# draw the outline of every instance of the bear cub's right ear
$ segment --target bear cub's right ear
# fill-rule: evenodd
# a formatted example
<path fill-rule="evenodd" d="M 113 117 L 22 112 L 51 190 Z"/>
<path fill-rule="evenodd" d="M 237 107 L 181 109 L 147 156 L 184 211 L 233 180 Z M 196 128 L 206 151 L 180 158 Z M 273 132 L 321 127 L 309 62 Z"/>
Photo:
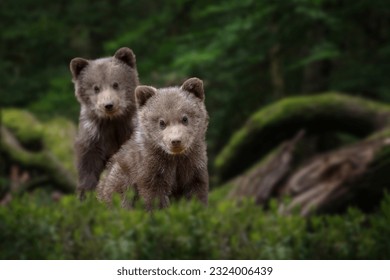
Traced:
<path fill-rule="evenodd" d="M 81 58 L 75 58 L 71 60 L 70 65 L 70 70 L 72 74 L 74 80 L 76 80 L 79 76 L 82 70 L 89 64 L 88 60 Z"/>
<path fill-rule="evenodd" d="M 132 50 L 126 47 L 121 47 L 123 48 L 118 49 L 114 55 L 115 58 L 123 62 L 132 68 L 135 68 L 136 66 L 136 60 L 135 55 Z"/>
<path fill-rule="evenodd" d="M 156 88 L 149 86 L 137 86 L 135 90 L 135 96 L 137 107 L 140 108 L 143 106 L 144 106 L 148 99 L 156 94 Z"/>

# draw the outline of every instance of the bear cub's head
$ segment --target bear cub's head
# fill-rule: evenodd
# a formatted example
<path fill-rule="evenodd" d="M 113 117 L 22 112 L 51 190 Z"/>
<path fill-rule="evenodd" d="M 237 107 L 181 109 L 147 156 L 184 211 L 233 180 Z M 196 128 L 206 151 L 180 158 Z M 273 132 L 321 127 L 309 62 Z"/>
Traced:
<path fill-rule="evenodd" d="M 134 91 L 139 82 L 137 73 L 135 56 L 131 49 L 125 47 L 119 49 L 113 57 L 103 58 L 93 60 L 89 60 L 82 58 L 75 58 L 70 61 L 70 70 L 72 74 L 72 80 L 75 85 L 75 94 L 82 107 L 82 110 L 86 110 L 100 119 L 111 119 L 122 116 L 134 110 L 135 102 Z"/>
<path fill-rule="evenodd" d="M 196 143 L 203 143 L 208 123 L 208 117 L 204 102 L 204 95 L 203 82 L 197 78 L 190 78 L 184 82 L 181 87 L 174 87 L 158 89 L 147 86 L 138 86 L 135 91 L 138 116 L 138 124 L 140 132 L 144 141 L 152 145 L 161 149 L 167 153 L 173 155 L 181 155 L 189 153 Z"/>

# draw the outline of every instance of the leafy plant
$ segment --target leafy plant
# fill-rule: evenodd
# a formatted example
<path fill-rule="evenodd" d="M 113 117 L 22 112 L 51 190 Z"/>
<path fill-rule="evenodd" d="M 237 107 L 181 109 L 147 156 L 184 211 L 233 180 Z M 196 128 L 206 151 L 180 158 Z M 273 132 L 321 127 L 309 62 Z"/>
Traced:
<path fill-rule="evenodd" d="M 150 214 L 139 208 L 129 211 L 119 208 L 119 197 L 115 202 L 113 209 L 108 209 L 91 197 L 84 203 L 80 203 L 72 196 L 66 196 L 57 204 L 45 198 L 45 193 L 40 193 L 33 196 L 25 196 L 0 209 L 0 258 L 5 259 L 385 259 L 390 257 L 390 247 L 388 222 L 390 215 L 390 196 L 386 196 L 379 210 L 370 216 L 352 208 L 344 215 L 317 216 L 306 219 L 296 215 L 280 216 L 277 212 L 276 202 L 272 204 L 270 211 L 264 212 L 251 201 L 245 201 L 239 204 L 226 200 L 213 201 L 209 207 L 205 208 L 195 201 L 174 203 L 170 208 Z"/>

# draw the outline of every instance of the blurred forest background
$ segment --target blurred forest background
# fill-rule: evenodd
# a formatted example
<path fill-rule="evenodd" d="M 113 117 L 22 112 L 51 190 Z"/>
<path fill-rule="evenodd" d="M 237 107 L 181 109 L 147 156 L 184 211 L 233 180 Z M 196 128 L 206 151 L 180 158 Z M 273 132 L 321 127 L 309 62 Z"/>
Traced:
<path fill-rule="evenodd" d="M 101 0 L 72 1 L 23 0 L 0 2 L 1 39 L 0 52 L 1 113 L 0 212 L 0 258 L 85 258 L 89 259 L 128 258 L 152 259 L 157 258 L 276 258 L 287 259 L 346 258 L 390 258 L 390 200 L 386 193 L 390 179 L 390 3 L 384 0 L 362 0 L 352 1 L 318 0 L 268 1 L 260 0 L 191 1 L 187 0 L 164 1 Z M 195 203 L 181 202 L 150 217 L 139 208 L 131 212 L 119 209 L 107 210 L 93 198 L 81 205 L 73 196 L 75 173 L 72 147 L 80 109 L 75 97 L 69 69 L 69 61 L 76 56 L 91 59 L 112 55 L 122 46 L 130 47 L 135 53 L 141 83 L 158 87 L 179 85 L 187 78 L 195 76 L 204 80 L 210 123 L 207 136 L 211 190 L 209 209 L 204 209 Z"/>

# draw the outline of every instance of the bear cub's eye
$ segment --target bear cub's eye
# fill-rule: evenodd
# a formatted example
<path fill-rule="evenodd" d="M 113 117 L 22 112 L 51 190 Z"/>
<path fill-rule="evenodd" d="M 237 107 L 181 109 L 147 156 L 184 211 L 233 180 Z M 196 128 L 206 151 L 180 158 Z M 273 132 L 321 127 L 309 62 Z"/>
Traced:
<path fill-rule="evenodd" d="M 95 93 L 99 93 L 100 89 L 99 86 L 95 85 L 93 88 L 93 89 Z"/>
<path fill-rule="evenodd" d="M 119 84 L 116 82 L 114 82 L 112 86 L 113 88 L 113 89 L 117 90 L 119 88 Z"/>
<path fill-rule="evenodd" d="M 186 116 L 185 115 L 182 119 L 182 124 L 184 125 L 188 125 L 188 117 Z"/>
<path fill-rule="evenodd" d="M 162 129 L 162 130 L 166 128 L 166 124 L 164 120 L 160 120 L 159 123 L 160 129 Z"/>

